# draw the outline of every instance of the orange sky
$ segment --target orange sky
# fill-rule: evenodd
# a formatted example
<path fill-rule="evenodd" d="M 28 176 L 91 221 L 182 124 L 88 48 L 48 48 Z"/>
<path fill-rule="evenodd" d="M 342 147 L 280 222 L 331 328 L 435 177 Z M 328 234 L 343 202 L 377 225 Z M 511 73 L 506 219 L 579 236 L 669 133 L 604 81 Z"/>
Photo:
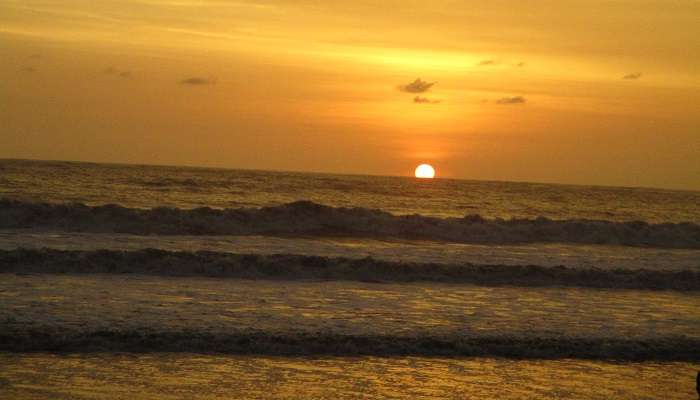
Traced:
<path fill-rule="evenodd" d="M 417 164 L 427 162 L 435 166 L 440 176 L 481 179 L 515 180 L 700 189 L 700 2 L 693 0 L 663 1 L 355 1 L 101 0 L 3 0 L 0 11 L 0 157 L 79 160 L 377 174 L 410 175 Z"/>

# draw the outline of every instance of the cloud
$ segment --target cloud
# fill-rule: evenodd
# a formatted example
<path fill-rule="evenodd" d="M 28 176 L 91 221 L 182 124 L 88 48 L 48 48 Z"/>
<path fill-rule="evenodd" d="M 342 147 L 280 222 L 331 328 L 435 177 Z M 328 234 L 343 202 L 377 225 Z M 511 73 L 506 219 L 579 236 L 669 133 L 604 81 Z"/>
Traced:
<path fill-rule="evenodd" d="M 21 68 L 21 71 L 31 73 L 36 71 L 36 69 L 34 67 L 30 66 L 26 66 Z"/>
<path fill-rule="evenodd" d="M 505 105 L 518 104 L 523 104 L 527 101 L 524 97 L 520 96 L 515 96 L 513 97 L 508 97 L 502 98 L 495 100 L 496 105 L 497 104 Z"/>
<path fill-rule="evenodd" d="M 414 103 L 427 104 L 436 104 L 440 102 L 439 100 L 435 100 L 424 97 L 417 96 L 413 98 Z"/>
<path fill-rule="evenodd" d="M 215 84 L 215 80 L 208 79 L 197 77 L 190 77 L 192 78 L 187 78 L 180 81 L 181 84 L 192 85 L 204 85 Z"/>
<path fill-rule="evenodd" d="M 491 66 L 508 65 L 513 67 L 520 68 L 526 66 L 526 63 L 522 61 L 515 62 L 505 61 L 501 61 L 493 59 L 487 59 L 485 60 L 480 61 L 475 65 L 478 66 Z"/>
<path fill-rule="evenodd" d="M 118 76 L 122 78 L 130 78 L 132 74 L 131 71 L 121 70 L 119 70 L 113 67 L 107 67 L 103 72 L 107 74 L 114 75 Z"/>
<path fill-rule="evenodd" d="M 642 74 L 639 72 L 634 72 L 636 73 L 631 73 L 623 76 L 622 79 L 635 80 L 641 78 Z"/>
<path fill-rule="evenodd" d="M 424 81 L 418 78 L 416 80 L 408 84 L 398 86 L 400 91 L 411 93 L 420 93 L 427 92 L 431 87 L 438 82 L 430 82 Z"/>

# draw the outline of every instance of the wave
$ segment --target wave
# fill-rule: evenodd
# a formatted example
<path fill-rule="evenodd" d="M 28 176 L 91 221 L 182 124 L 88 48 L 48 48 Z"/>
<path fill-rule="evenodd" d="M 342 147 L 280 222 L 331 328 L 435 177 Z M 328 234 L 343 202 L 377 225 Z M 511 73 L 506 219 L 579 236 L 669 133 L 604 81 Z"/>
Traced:
<path fill-rule="evenodd" d="M 641 221 L 621 222 L 582 219 L 554 220 L 542 217 L 534 219 L 485 219 L 478 215 L 468 215 L 462 218 L 441 218 L 418 215 L 394 215 L 377 209 L 331 207 L 307 201 L 294 202 L 278 206 L 257 208 L 221 209 L 206 208 L 184 209 L 162 207 L 150 209 L 126 208 L 118 205 L 88 206 L 81 204 L 57 204 L 24 202 L 15 200 L 1 199 L 0 204 L 0 229 L 57 229 L 69 231 L 145 234 L 196 235 L 277 235 L 344 236 L 383 238 L 417 239 L 480 244 L 516 244 L 546 242 L 619 245 L 645 247 L 700 249 L 700 225 L 688 222 L 654 224 Z"/>
<path fill-rule="evenodd" d="M 416 263 L 384 261 L 371 258 L 356 259 L 282 254 L 275 255 L 237 254 L 201 251 L 197 252 L 176 252 L 152 249 L 129 251 L 110 250 L 80 251 L 45 249 L 36 250 L 16 249 L 12 250 L 0 250 L 0 273 L 123 273 L 169 276 L 199 276 L 246 279 L 291 280 L 346 280 L 381 283 L 398 282 L 435 282 L 472 284 L 486 286 L 519 286 L 536 287 L 559 286 L 626 289 L 700 291 L 700 271 L 687 270 L 667 271 L 636 269 L 591 269 L 559 267 L 496 265 Z"/>
<path fill-rule="evenodd" d="M 0 327 L 0 351 L 23 352 L 68 352 L 72 353 L 89 352 L 190 352 L 301 356 L 317 356 L 321 355 L 342 356 L 372 355 L 379 356 L 502 357 L 520 359 L 556 359 L 567 358 L 642 361 L 685 361 L 694 362 L 700 360 L 700 340 L 683 336 L 633 339 L 568 337 L 478 336 L 445 336 L 351 335 L 328 332 L 305 332 L 299 331 L 276 333 L 252 330 L 233 331 L 214 333 L 192 330 L 170 331 L 149 329 L 113 330 L 108 329 L 86 330 L 37 326 L 22 328 Z"/>

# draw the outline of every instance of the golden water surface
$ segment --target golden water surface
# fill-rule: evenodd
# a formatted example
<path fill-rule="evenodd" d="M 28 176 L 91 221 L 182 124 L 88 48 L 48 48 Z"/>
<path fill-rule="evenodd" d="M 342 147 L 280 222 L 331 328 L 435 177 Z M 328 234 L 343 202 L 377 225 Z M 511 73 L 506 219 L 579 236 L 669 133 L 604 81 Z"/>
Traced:
<path fill-rule="evenodd" d="M 157 353 L 148 355 L 131 355 L 104 353 L 82 355 L 16 354 L 0 354 L 0 398 L 7 399 L 177 399 L 348 399 L 355 398 L 468 399 L 695 399 L 695 373 L 700 366 L 686 363 L 619 363 L 573 360 L 541 361 L 518 361 L 486 358 L 458 359 L 405 357 L 397 358 L 298 358 Z"/>

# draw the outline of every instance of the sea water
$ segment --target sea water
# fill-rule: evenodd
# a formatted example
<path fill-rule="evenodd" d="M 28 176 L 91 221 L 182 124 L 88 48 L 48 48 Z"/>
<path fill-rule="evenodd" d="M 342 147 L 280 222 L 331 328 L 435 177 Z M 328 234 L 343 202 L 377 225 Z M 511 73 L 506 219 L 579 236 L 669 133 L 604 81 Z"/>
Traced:
<path fill-rule="evenodd" d="M 700 192 L 653 189 L 413 178 L 13 160 L 0 160 L 0 251 L 5 262 L 0 278 L 0 383 L 0 398 L 33 398 L 358 398 L 692 398 L 700 341 Z M 504 281 L 449 282 L 449 275 L 465 264 L 481 272 L 513 269 Z M 229 262 L 224 254 L 289 255 L 271 264 L 248 265 L 268 259 L 251 257 Z M 348 265 L 383 268 L 380 280 L 347 271 Z M 135 253 L 136 261 L 125 269 L 119 251 L 138 252 L 147 247 L 163 250 Z M 226 278 L 225 269 L 246 268 L 248 279 Z M 312 271 L 311 279 L 296 279 L 285 270 L 285 259 L 292 271 Z M 531 282 L 521 271 L 535 271 L 554 280 Z M 648 279 L 666 277 L 674 284 L 658 287 Z M 431 265 L 442 272 L 440 279 L 429 279 Z M 604 280 L 608 276 L 627 284 L 619 287 Z M 596 278 L 565 281 L 570 276 Z"/>

